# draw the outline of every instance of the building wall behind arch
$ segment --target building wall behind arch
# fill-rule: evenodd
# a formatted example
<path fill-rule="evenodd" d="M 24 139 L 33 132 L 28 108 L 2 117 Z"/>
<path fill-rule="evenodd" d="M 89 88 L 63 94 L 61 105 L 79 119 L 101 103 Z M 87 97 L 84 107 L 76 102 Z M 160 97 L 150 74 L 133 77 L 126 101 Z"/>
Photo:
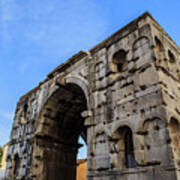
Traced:
<path fill-rule="evenodd" d="M 77 160 L 77 180 L 86 180 L 86 176 L 87 166 L 87 161 L 84 159 L 79 159 L 81 160 Z"/>
<path fill-rule="evenodd" d="M 6 166 L 7 162 L 6 164 L 7 157 L 8 143 L 4 145 L 3 148 L 3 155 L 1 165 L 1 169 L 5 170 L 6 168 Z"/>

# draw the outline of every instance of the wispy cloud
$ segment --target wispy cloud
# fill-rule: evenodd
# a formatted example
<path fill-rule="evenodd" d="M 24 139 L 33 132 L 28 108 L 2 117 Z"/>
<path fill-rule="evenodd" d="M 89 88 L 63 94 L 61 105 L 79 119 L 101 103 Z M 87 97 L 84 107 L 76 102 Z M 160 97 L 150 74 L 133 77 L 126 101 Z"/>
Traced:
<path fill-rule="evenodd" d="M 95 1 L 83 0 L 77 0 L 79 1 L 71 0 L 62 1 L 56 0 L 30 0 L 26 1 L 14 0 L 0 0 L 0 48 L 3 52 L 4 58 L 1 53 L 1 59 L 5 60 L 5 64 L 9 63 L 8 72 L 4 70 L 5 83 L 8 90 L 6 101 L 8 98 L 11 102 L 18 99 L 16 95 L 20 96 L 24 91 L 25 87 L 30 87 L 35 82 L 39 80 L 43 73 L 45 75 L 45 70 L 49 71 L 48 67 L 51 68 L 62 62 L 62 58 L 64 60 L 72 55 L 81 49 L 86 49 L 96 44 L 99 36 L 106 31 L 107 25 L 106 18 L 103 17 L 103 10 Z M 14 113 L 5 109 L 0 109 L 0 139 L 4 143 L 8 139 L 10 132 Z M 9 85 L 6 83 L 10 81 L 14 81 Z M 0 107 L 4 107 L 3 102 L 1 102 Z M 11 109 L 13 104 L 8 104 Z"/>
<path fill-rule="evenodd" d="M 19 40 L 26 44 L 30 43 L 38 48 L 42 52 L 46 54 L 61 53 L 63 48 L 63 54 L 66 53 L 72 52 L 73 48 L 76 51 L 84 47 L 88 47 L 89 44 L 95 44 L 97 37 L 101 35 L 106 29 L 106 21 L 102 15 L 102 11 L 101 7 L 91 1 L 85 0 L 80 0 L 76 1 L 72 0 L 63 1 L 55 0 L 45 0 L 43 1 L 39 0 L 35 0 L 27 1 L 24 5 L 23 1 L 13 0 L 0 0 L 0 6 L 2 27 L 3 31 L 2 30 L 3 36 L 5 41 L 10 41 L 15 38 L 20 38 Z"/>
<path fill-rule="evenodd" d="M 12 122 L 14 113 L 7 110 L 0 110 L 0 116 L 1 120 L 2 118 L 7 120 L 11 120 Z"/>
<path fill-rule="evenodd" d="M 1 29 L 2 38 L 6 43 L 10 43 L 13 37 L 11 29 L 12 28 L 11 24 L 13 21 L 13 25 L 15 25 L 16 21 L 22 18 L 24 13 L 23 14 L 21 9 L 20 11 L 20 6 L 18 6 L 15 0 L 1 0 L 0 3 L 0 11 Z"/>
<path fill-rule="evenodd" d="M 20 65 L 19 67 L 19 71 L 21 74 L 25 74 L 27 72 L 25 71 L 29 71 L 28 70 L 31 65 L 30 60 L 29 62 L 25 62 Z"/>

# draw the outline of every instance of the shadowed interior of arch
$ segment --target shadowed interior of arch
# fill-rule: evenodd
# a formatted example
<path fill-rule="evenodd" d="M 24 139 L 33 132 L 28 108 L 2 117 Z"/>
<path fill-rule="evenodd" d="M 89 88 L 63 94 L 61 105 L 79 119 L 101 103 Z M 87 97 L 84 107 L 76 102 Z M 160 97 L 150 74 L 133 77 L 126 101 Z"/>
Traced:
<path fill-rule="evenodd" d="M 47 146 L 47 140 L 51 149 L 45 148 L 45 165 L 47 170 L 46 175 L 47 179 L 51 179 L 55 180 L 60 179 L 76 180 L 76 165 L 78 150 L 81 146 L 78 142 L 80 135 L 85 142 L 86 142 L 87 135 L 87 131 L 84 125 L 84 119 L 81 114 L 83 111 L 87 110 L 87 103 L 85 95 L 83 91 L 80 87 L 75 84 L 68 84 L 64 86 L 59 86 L 58 90 L 52 94 L 52 95 L 49 99 L 44 108 L 43 116 L 44 120 L 44 125 L 47 129 L 42 130 L 43 137 L 41 137 L 46 143 L 43 143 Z M 50 120 L 52 124 L 49 127 Z M 47 122 L 47 127 L 45 126 Z"/>

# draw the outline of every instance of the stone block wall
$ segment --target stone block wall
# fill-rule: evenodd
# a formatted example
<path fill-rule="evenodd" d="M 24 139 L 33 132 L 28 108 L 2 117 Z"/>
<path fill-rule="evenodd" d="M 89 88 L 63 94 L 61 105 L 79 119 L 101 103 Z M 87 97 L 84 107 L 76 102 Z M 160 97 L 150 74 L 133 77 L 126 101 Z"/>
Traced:
<path fill-rule="evenodd" d="M 8 153 L 7 160 L 8 163 L 6 173 L 7 179 L 36 179 L 40 180 L 51 179 L 61 179 L 76 180 L 76 156 L 79 148 L 78 137 L 81 135 L 87 144 L 87 180 L 107 180 L 111 179 L 134 180 L 151 180 L 170 179 L 175 180 L 179 179 L 179 168 L 180 160 L 179 141 L 180 137 L 179 132 L 180 128 L 179 121 L 179 116 L 180 112 L 179 105 L 179 81 L 180 76 L 179 72 L 180 50 L 148 12 L 141 16 L 98 45 L 88 51 L 82 51 L 76 54 L 65 63 L 59 66 L 52 72 L 34 89 L 21 98 L 17 105 Z"/>

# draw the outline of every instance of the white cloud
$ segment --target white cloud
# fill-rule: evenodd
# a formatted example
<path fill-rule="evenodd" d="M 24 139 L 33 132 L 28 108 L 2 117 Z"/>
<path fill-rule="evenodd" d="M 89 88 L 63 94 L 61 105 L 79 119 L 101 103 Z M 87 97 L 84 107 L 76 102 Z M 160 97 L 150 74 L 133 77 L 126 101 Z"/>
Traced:
<path fill-rule="evenodd" d="M 15 69 L 9 69 L 9 73 L 13 72 L 14 82 L 20 83 L 16 79 L 21 78 L 26 80 L 20 84 L 27 87 L 27 81 L 23 75 L 27 72 L 30 74 L 34 73 L 32 76 L 37 79 L 42 71 L 40 70 L 46 67 L 51 67 L 62 62 L 62 58 L 70 56 L 81 49 L 86 49 L 91 47 L 97 43 L 97 39 L 106 31 L 107 25 L 106 18 L 103 17 L 103 9 L 92 1 L 86 0 L 68 0 L 64 1 L 58 0 L 0 0 L 0 46 L 6 51 L 3 60 L 10 63 L 12 61 L 14 62 L 12 66 Z M 3 139 L 7 139 L 8 135 L 10 131 L 13 119 L 13 113 L 7 110 L 2 109 L 0 112 L 0 136 L 4 135 Z M 17 76 L 18 72 L 22 76 Z M 13 90 L 8 90 L 13 94 Z M 43 67 L 39 66 L 43 63 Z M 20 86 L 15 88 L 20 89 Z M 31 77 L 29 74 L 29 80 Z M 1 108 L 3 105 L 3 101 L 2 103 Z"/>
<path fill-rule="evenodd" d="M 7 120 L 11 120 L 12 122 L 14 113 L 7 110 L 0 110 L 0 116 L 1 120 L 2 118 Z"/>
<path fill-rule="evenodd" d="M 96 44 L 96 40 L 106 29 L 106 20 L 103 16 L 103 11 L 101 7 L 91 1 L 85 0 L 80 0 L 76 1 L 72 0 L 63 1 L 55 0 L 31 0 L 26 2 L 15 0 L 0 0 L 0 13 L 3 32 L 3 38 L 5 38 L 5 41 L 11 41 L 15 38 L 19 36 L 19 41 L 22 41 L 26 43 L 32 43 L 32 45 L 37 46 L 39 50 L 47 54 L 51 53 L 66 54 L 74 50 L 76 51 L 84 47 L 88 47 L 89 44 Z"/>

